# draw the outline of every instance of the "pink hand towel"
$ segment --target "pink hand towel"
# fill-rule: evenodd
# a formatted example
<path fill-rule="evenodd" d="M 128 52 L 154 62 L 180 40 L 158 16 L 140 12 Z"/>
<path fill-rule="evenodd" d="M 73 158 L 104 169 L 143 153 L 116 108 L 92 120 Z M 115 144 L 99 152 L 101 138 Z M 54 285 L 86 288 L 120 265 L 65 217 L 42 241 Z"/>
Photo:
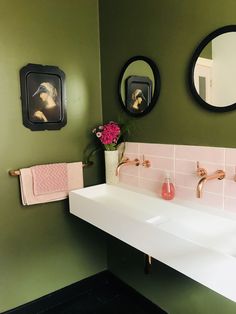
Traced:
<path fill-rule="evenodd" d="M 31 168 L 25 168 L 20 170 L 21 173 L 20 178 L 21 197 L 23 205 L 30 205 L 55 201 L 61 200 L 67 198 L 70 190 L 83 188 L 83 171 L 82 162 L 67 163 L 67 169 L 68 185 L 67 190 L 64 191 L 48 193 L 40 195 L 35 195 L 34 190 L 33 177 Z"/>
<path fill-rule="evenodd" d="M 69 191 L 82 188 L 84 187 L 83 172 L 83 163 L 81 162 L 74 162 L 70 163 L 67 163 L 68 181 L 68 191 Z"/>
<path fill-rule="evenodd" d="M 67 196 L 67 192 L 65 191 L 61 192 L 57 192 L 49 194 L 39 195 L 35 195 L 33 189 L 33 181 L 32 172 L 30 168 L 20 169 L 20 173 L 21 171 L 20 180 L 21 194 L 22 204 L 25 205 L 31 205 L 35 204 L 44 203 L 65 199 Z"/>
<path fill-rule="evenodd" d="M 54 164 L 38 165 L 31 167 L 33 179 L 33 184 L 34 194 L 37 195 L 41 195 L 48 194 L 56 192 L 67 191 L 68 189 L 68 179 L 67 164 L 65 163 L 56 163 Z"/>

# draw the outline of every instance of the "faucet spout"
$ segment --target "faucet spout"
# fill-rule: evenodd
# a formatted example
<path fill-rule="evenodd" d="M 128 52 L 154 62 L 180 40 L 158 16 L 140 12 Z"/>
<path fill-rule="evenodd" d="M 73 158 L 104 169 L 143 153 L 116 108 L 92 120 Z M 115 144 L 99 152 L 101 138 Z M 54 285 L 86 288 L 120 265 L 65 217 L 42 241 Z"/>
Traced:
<path fill-rule="evenodd" d="M 139 166 L 140 164 L 140 162 L 138 158 L 137 158 L 133 160 L 129 160 L 129 158 L 125 158 L 117 165 L 116 170 L 116 176 L 119 176 L 119 173 L 122 166 L 128 165 L 132 165 Z"/>
<path fill-rule="evenodd" d="M 222 170 L 218 170 L 212 175 L 206 175 L 202 177 L 199 181 L 197 185 L 197 189 L 196 194 L 197 198 L 201 198 L 202 197 L 203 189 L 204 186 L 207 181 L 215 179 L 221 180 L 225 178 L 225 172 Z"/>
<path fill-rule="evenodd" d="M 207 176 L 203 176 L 205 177 L 202 177 L 199 181 L 197 185 L 197 189 L 196 193 L 197 192 L 196 194 L 197 198 L 201 198 L 202 197 L 202 193 L 204 185 L 207 180 Z"/>

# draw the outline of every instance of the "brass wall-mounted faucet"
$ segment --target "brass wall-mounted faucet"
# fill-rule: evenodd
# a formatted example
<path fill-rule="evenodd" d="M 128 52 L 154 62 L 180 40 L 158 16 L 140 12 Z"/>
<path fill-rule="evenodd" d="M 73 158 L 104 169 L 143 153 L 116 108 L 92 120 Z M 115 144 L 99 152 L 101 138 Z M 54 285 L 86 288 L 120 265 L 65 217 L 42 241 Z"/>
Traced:
<path fill-rule="evenodd" d="M 132 165 L 139 166 L 140 164 L 140 162 L 138 158 L 133 159 L 135 160 L 130 160 L 130 159 L 126 157 L 122 159 L 121 162 L 119 162 L 116 168 L 116 176 L 119 176 L 120 168 L 125 165 Z"/>
<path fill-rule="evenodd" d="M 196 193 L 197 198 L 201 198 L 202 197 L 203 189 L 204 186 L 207 181 L 215 179 L 221 180 L 225 178 L 225 172 L 222 170 L 217 170 L 214 174 L 210 175 L 207 175 L 207 173 L 206 169 L 202 168 L 199 167 L 199 162 L 197 162 L 197 175 L 202 178 L 198 181 Z"/>
<path fill-rule="evenodd" d="M 132 165 L 139 166 L 140 164 L 145 167 L 147 168 L 151 166 L 151 164 L 149 160 L 145 160 L 143 155 L 143 159 L 142 163 L 138 158 L 133 159 L 135 160 L 130 160 L 129 158 L 125 157 L 119 162 L 116 168 L 116 176 L 119 176 L 120 168 L 126 165 L 129 166 L 127 165 Z"/>

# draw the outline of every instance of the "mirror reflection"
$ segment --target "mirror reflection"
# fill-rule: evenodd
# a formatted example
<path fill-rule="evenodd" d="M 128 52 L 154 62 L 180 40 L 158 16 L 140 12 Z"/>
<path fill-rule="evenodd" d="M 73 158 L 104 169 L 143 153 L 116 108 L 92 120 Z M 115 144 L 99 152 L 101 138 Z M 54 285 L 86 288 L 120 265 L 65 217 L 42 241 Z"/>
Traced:
<path fill-rule="evenodd" d="M 236 91 L 235 87 L 236 69 L 236 58 L 235 54 L 236 48 L 236 32 L 229 32 L 221 35 L 212 40 L 203 50 L 200 56 L 197 60 L 194 70 L 194 81 L 195 87 L 201 98 L 213 106 L 222 107 L 227 106 L 236 102 Z"/>
<path fill-rule="evenodd" d="M 149 64 L 146 62 L 142 60 L 137 60 L 129 64 L 124 73 L 123 76 L 121 83 L 121 97 L 124 104 L 125 102 L 125 84 L 127 79 L 132 76 L 140 76 L 147 77 L 151 80 L 153 88 L 152 89 L 152 96 L 155 86 L 155 81 L 153 72 Z"/>
<path fill-rule="evenodd" d="M 212 33 L 204 39 L 197 49 L 193 57 L 191 72 L 190 84 L 192 84 L 191 89 L 194 95 L 200 103 L 209 109 L 217 111 L 226 111 L 235 109 L 236 97 L 235 81 L 236 77 L 236 58 L 235 54 L 236 48 L 236 26 L 226 26 Z"/>
<path fill-rule="evenodd" d="M 158 70 L 156 66 L 153 61 L 145 57 L 139 56 L 141 57 L 134 57 L 129 60 L 122 69 L 119 81 L 119 94 L 120 100 L 122 104 L 123 109 L 129 114 L 135 116 L 142 116 L 151 111 L 156 101 L 159 94 L 160 88 L 160 78 Z"/>

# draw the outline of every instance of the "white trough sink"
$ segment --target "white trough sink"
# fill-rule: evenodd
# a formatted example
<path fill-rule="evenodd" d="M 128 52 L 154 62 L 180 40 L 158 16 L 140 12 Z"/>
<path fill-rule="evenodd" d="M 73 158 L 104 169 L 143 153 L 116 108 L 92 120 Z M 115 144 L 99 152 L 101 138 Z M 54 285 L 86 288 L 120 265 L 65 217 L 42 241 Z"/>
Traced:
<path fill-rule="evenodd" d="M 133 188 L 121 186 L 102 184 L 83 189 L 72 191 L 69 196 L 71 213 L 149 255 L 215 291 L 235 302 L 236 300 L 236 215 L 205 208 L 194 208 L 171 201 L 165 201 L 150 193 L 145 193 Z"/>

